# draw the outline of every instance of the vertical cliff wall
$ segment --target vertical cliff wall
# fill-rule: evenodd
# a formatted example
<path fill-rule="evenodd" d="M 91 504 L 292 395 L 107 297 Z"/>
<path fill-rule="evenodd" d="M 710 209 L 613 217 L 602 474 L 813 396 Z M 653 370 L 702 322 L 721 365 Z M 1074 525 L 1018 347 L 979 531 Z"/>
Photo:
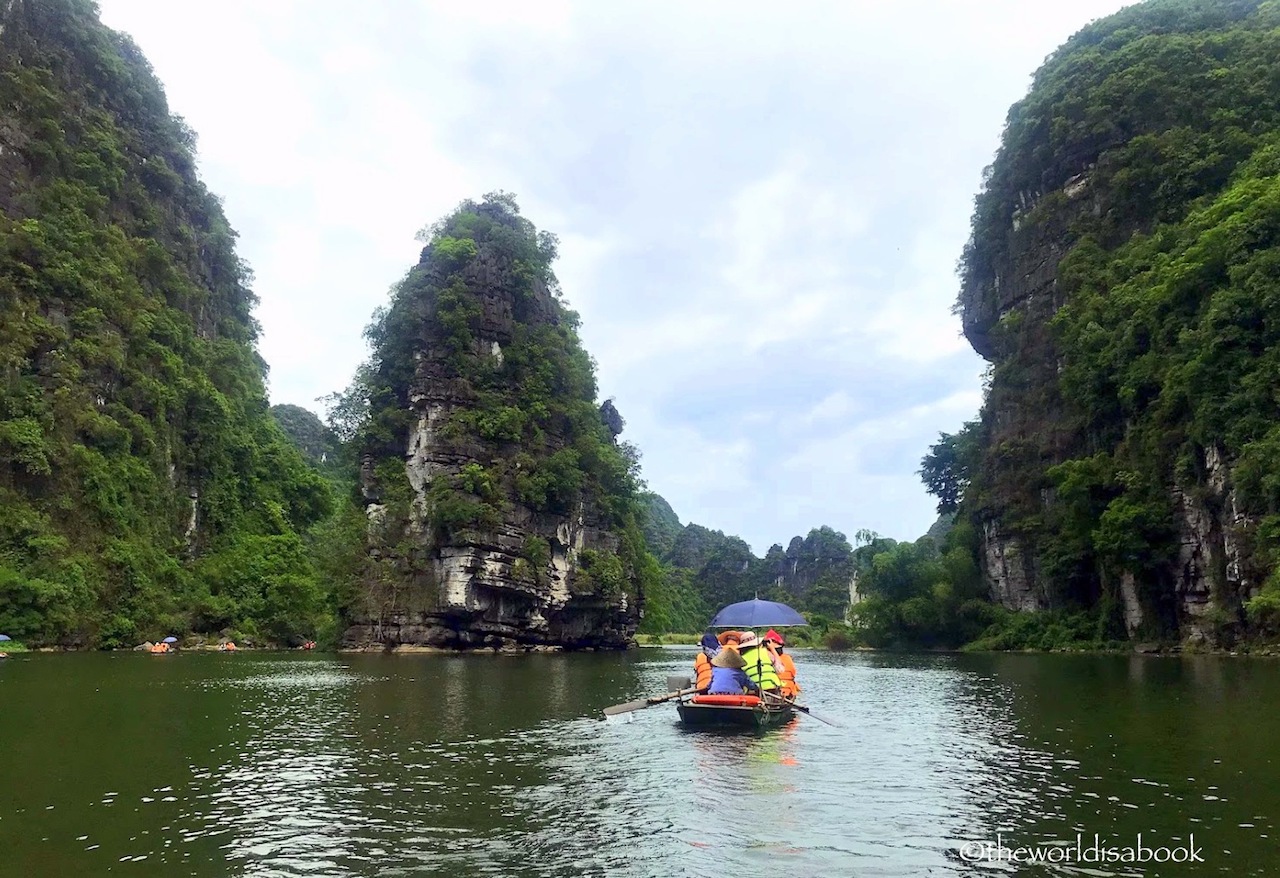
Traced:
<path fill-rule="evenodd" d="M 1015 610 L 1081 606 L 1098 608 L 1116 635 L 1229 640 L 1266 621 L 1266 584 L 1276 565 L 1276 465 L 1266 458 L 1274 443 L 1279 383 L 1271 361 L 1280 304 L 1274 301 L 1275 159 L 1280 119 L 1280 10 L 1273 2 L 1152 0 L 1085 28 L 1047 60 L 1026 98 L 1010 110 L 1002 145 L 975 206 L 972 238 L 963 257 L 960 305 L 966 337 L 994 367 L 981 425 L 983 451 L 964 503 L 982 533 L 981 562 L 994 599 Z"/>
<path fill-rule="evenodd" d="M 234 236 L 217 201 L 196 177 L 193 133 L 170 113 L 161 87 L 133 41 L 102 26 L 89 0 L 3 0 L 0 4 L 0 630 L 33 643 L 129 645 L 174 631 L 238 630 L 284 640 L 313 623 L 317 593 L 298 535 L 327 509 L 328 493 L 268 416 L 248 272 L 234 252 Z"/>
<path fill-rule="evenodd" d="M 646 580 L 658 574 L 639 528 L 634 458 L 615 441 L 623 425 L 612 405 L 597 406 L 593 365 L 576 336 L 577 317 L 561 303 L 550 266 L 555 254 L 555 238 L 537 232 L 506 195 L 466 203 L 430 231 L 421 257 L 369 331 L 375 355 L 356 386 L 368 414 L 355 440 L 362 452 L 361 490 L 370 524 L 370 561 L 344 640 L 350 646 L 377 644 L 499 648 L 625 646 L 638 625 Z"/>

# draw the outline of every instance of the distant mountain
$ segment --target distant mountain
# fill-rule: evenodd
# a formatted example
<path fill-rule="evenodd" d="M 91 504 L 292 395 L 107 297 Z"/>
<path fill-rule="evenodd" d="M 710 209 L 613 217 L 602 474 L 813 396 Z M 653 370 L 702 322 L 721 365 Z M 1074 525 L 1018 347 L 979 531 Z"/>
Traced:
<path fill-rule="evenodd" d="M 324 464 L 339 451 L 340 443 L 333 431 L 313 412 L 300 406 L 288 404 L 278 404 L 271 407 L 271 414 L 285 434 L 299 451 L 310 461 L 315 464 Z"/>

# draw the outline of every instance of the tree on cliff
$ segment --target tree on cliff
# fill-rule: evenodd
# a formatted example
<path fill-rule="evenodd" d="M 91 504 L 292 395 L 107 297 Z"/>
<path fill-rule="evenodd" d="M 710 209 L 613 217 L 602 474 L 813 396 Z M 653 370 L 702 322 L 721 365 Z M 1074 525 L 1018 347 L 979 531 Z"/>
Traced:
<path fill-rule="evenodd" d="M 968 422 L 959 432 L 952 434 L 943 433 L 921 462 L 920 475 L 928 492 L 938 498 L 937 510 L 940 515 L 955 512 L 968 485 L 980 451 L 979 440 L 980 421 Z"/>

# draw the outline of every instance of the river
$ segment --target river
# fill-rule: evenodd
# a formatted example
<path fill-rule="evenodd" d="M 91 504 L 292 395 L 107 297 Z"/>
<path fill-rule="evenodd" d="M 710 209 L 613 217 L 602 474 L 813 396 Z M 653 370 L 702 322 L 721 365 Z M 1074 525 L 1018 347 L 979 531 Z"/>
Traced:
<path fill-rule="evenodd" d="M 1276 820 L 1280 812 L 1280 663 L 1257 658 L 795 653 L 805 702 L 839 728 L 805 717 L 760 735 L 727 735 L 681 730 L 670 704 L 604 721 L 602 707 L 665 690 L 665 677 L 691 668 L 692 649 L 672 647 L 617 654 L 506 656 L 238 653 L 20 655 L 0 663 L 0 873 L 27 876 L 123 876 L 712 875 L 789 873 L 797 876 L 1140 875 L 1280 875 Z M 1190 865 L 1130 864 L 1140 832 L 1148 856 L 1193 855 Z"/>

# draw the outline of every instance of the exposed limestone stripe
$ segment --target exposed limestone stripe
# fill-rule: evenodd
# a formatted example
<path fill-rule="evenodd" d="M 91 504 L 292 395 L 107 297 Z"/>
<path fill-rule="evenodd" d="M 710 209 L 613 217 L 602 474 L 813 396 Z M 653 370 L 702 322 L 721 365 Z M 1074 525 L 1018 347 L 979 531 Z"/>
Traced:
<path fill-rule="evenodd" d="M 1138 596 L 1136 583 L 1134 575 L 1128 571 L 1121 575 L 1120 589 L 1124 610 L 1124 619 L 1127 632 L 1130 636 L 1134 636 L 1144 619 L 1141 603 Z"/>

